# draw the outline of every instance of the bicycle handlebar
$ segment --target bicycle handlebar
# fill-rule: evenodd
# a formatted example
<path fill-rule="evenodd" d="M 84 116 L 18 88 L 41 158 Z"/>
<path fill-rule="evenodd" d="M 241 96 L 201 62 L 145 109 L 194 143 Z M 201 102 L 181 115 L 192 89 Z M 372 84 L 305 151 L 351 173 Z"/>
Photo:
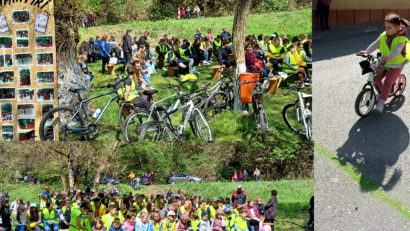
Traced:
<path fill-rule="evenodd" d="M 307 82 L 308 78 L 309 77 L 305 77 L 305 78 L 297 82 L 299 83 L 295 85 L 291 88 L 285 93 L 279 88 L 279 89 L 282 93 L 284 96 L 285 96 L 295 89 L 297 88 L 301 88 L 300 85 L 305 82 Z"/>
<path fill-rule="evenodd" d="M 99 88 L 109 88 L 113 87 L 114 88 L 119 84 L 124 81 L 125 81 L 125 80 L 124 76 L 121 76 L 121 79 L 117 80 L 115 80 L 115 82 L 113 84 L 109 83 L 106 85 Z"/>

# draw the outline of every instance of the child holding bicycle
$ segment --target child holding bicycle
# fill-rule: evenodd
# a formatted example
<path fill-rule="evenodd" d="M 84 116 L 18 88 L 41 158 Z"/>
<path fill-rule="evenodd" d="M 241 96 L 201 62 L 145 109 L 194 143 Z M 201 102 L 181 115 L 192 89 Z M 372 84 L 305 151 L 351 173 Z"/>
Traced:
<path fill-rule="evenodd" d="M 362 55 L 371 53 L 378 48 L 382 55 L 381 60 L 386 63 L 386 64 L 389 69 L 387 73 L 384 73 L 376 80 L 377 84 L 381 90 L 381 95 L 376 95 L 376 101 L 379 100 L 375 110 L 380 113 L 383 111 L 384 104 L 388 97 L 392 86 L 398 78 L 403 68 L 409 61 L 406 57 L 406 46 L 410 45 L 407 36 L 407 28 L 410 28 L 409 22 L 395 13 L 389 13 L 385 18 L 385 32 L 384 32 L 364 51 L 360 51 L 358 54 Z M 384 83 L 381 81 L 385 78 Z"/>

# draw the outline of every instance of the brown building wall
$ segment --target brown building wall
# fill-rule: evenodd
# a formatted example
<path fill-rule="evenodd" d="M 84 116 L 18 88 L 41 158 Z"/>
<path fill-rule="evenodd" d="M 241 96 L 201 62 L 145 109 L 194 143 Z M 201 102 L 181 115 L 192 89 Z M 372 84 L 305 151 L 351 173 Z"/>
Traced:
<path fill-rule="evenodd" d="M 406 18 L 410 18 L 410 0 L 388 0 L 390 1 L 382 0 L 333 0 L 330 5 L 329 18 L 329 27 L 337 26 L 370 22 L 382 21 L 384 20 L 384 16 L 391 12 L 398 14 L 402 17 Z M 320 27 L 320 17 L 316 17 L 317 7 L 317 0 L 313 0 L 312 4 L 313 4 L 312 16 L 313 18 L 313 27 Z"/>

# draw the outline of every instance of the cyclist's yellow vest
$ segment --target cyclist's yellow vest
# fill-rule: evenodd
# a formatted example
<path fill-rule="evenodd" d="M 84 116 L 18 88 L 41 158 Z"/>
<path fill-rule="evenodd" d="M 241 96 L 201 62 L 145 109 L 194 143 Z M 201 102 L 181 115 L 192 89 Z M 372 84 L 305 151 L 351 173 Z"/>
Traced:
<path fill-rule="evenodd" d="M 285 47 L 287 51 L 290 51 L 290 46 L 293 44 L 289 43 L 289 44 L 285 46 L 287 47 Z"/>
<path fill-rule="evenodd" d="M 179 48 L 181 58 L 185 60 L 186 60 L 190 57 L 186 56 L 185 51 L 189 49 L 189 47 L 185 49 L 181 48 Z"/>
<path fill-rule="evenodd" d="M 45 208 L 44 210 L 43 208 L 42 215 L 43 215 L 45 220 L 48 221 L 52 221 L 54 223 L 58 223 L 57 218 L 55 214 L 56 211 L 55 210 L 49 211 L 49 209 Z"/>
<path fill-rule="evenodd" d="M 141 210 L 139 206 L 138 207 L 137 202 L 134 202 L 133 205 L 135 208 L 136 206 L 137 214 L 141 212 Z"/>
<path fill-rule="evenodd" d="M 56 202 L 59 202 L 59 199 L 57 198 L 53 199 L 55 198 L 51 198 L 52 203 L 53 203 L 58 210 L 60 208 L 60 206 L 58 206 Z"/>
<path fill-rule="evenodd" d="M 104 215 L 102 216 L 102 220 L 104 224 L 104 226 L 108 231 L 111 226 L 115 218 L 117 218 L 117 216 L 116 215 L 112 216 L 109 214 Z"/>
<path fill-rule="evenodd" d="M 192 48 L 192 44 L 187 48 L 189 49 L 191 53 L 193 53 Z"/>
<path fill-rule="evenodd" d="M 157 45 L 157 48 L 158 46 L 161 53 L 166 53 L 167 49 L 168 48 L 164 45 Z M 159 55 L 157 52 L 154 54 L 154 58 L 157 59 Z M 134 175 L 135 176 L 130 179 L 132 179 L 136 176 Z"/>
<path fill-rule="evenodd" d="M 200 49 L 202 49 L 204 44 L 205 46 L 206 44 L 206 42 L 201 42 L 200 45 L 201 46 Z"/>
<path fill-rule="evenodd" d="M 124 214 L 120 211 L 117 213 L 119 214 L 118 217 L 120 220 L 121 224 L 125 221 L 125 217 Z M 128 212 L 127 210 L 126 213 Z"/>
<path fill-rule="evenodd" d="M 200 219 L 190 219 L 191 223 L 191 227 L 192 227 L 194 231 L 198 229 L 197 228 L 200 222 Z"/>
<path fill-rule="evenodd" d="M 46 201 L 42 199 L 41 198 L 40 209 L 41 210 L 42 210 L 46 208 Z"/>
<path fill-rule="evenodd" d="M 162 223 L 163 224 L 162 227 L 163 227 L 162 229 L 163 231 L 167 231 L 167 219 L 164 219 Z M 175 219 L 172 223 L 173 223 L 171 227 L 171 230 L 174 231 L 176 230 L 176 223 L 177 223 Z"/>
<path fill-rule="evenodd" d="M 104 215 L 102 214 L 104 209 L 105 209 L 105 205 L 101 203 L 100 207 L 99 208 L 99 216 L 100 216 Z M 92 207 L 91 207 L 95 215 L 96 208 L 95 204 L 94 206 L 93 204 Z"/>
<path fill-rule="evenodd" d="M 181 206 L 178 210 L 178 215 L 180 211 L 182 216 L 184 213 L 185 215 L 186 211 L 184 207 L 185 206 Z"/>
<path fill-rule="evenodd" d="M 77 220 L 79 216 L 82 216 L 82 212 L 80 210 L 72 208 L 71 211 L 71 215 L 69 231 L 78 231 L 82 230 L 77 226 Z M 84 220 L 82 217 L 81 222 Z"/>
<path fill-rule="evenodd" d="M 390 49 L 388 48 L 387 41 L 388 37 L 385 31 L 379 36 L 380 42 L 380 46 L 379 51 L 381 52 L 382 56 L 389 56 L 396 46 L 400 43 L 406 42 L 407 43 L 406 50 L 406 57 L 405 57 L 401 54 L 398 55 L 394 60 L 387 62 L 388 66 L 390 63 L 391 65 L 400 64 L 408 60 L 410 61 L 410 44 L 408 39 L 404 36 L 398 36 L 393 39 L 392 44 Z"/>
<path fill-rule="evenodd" d="M 307 40 L 307 39 L 305 39 L 300 42 L 303 44 L 308 41 Z"/>
<path fill-rule="evenodd" d="M 302 65 L 300 66 L 305 66 L 306 65 L 303 58 L 303 50 L 300 50 L 298 53 L 299 60 L 297 61 Z"/>
<path fill-rule="evenodd" d="M 155 223 L 157 222 L 153 221 L 153 225 L 154 231 L 159 231 L 162 225 L 162 221 L 161 223 L 159 222 Z"/>
<path fill-rule="evenodd" d="M 233 215 L 234 213 L 236 217 L 239 217 L 239 212 L 237 208 L 233 210 Z"/>
<path fill-rule="evenodd" d="M 92 228 L 88 218 L 87 217 L 84 221 L 85 226 L 84 224 L 85 228 L 86 226 L 86 231 L 92 231 Z M 96 219 L 93 219 L 93 224 L 95 220 Z"/>
<path fill-rule="evenodd" d="M 227 217 L 225 216 L 224 215 L 226 222 L 225 227 L 226 231 L 230 231 L 232 228 L 235 222 L 236 217 L 234 213 L 231 214 L 231 215 Z"/>
<path fill-rule="evenodd" d="M 12 214 L 14 218 L 14 220 L 18 221 L 17 220 L 17 212 L 13 212 Z M 16 226 L 13 222 L 11 222 L 12 228 L 12 230 L 15 230 Z M 24 216 L 27 217 L 27 214 Z"/>
<path fill-rule="evenodd" d="M 169 50 L 167 54 L 165 55 L 164 66 L 169 66 L 170 64 L 168 61 L 168 57 L 171 56 L 170 59 L 171 60 L 175 59 L 175 54 L 173 50 L 171 50 L 173 49 Z"/>
<path fill-rule="evenodd" d="M 267 51 L 267 49 L 270 44 L 269 42 L 267 43 L 263 43 L 263 49 L 266 53 Z"/>
<path fill-rule="evenodd" d="M 269 44 L 270 53 L 275 57 L 283 57 L 280 52 L 281 52 L 281 51 L 283 47 L 283 45 L 279 45 L 279 47 L 275 47 L 273 43 Z"/>
<path fill-rule="evenodd" d="M 132 82 L 129 93 L 127 100 L 128 102 L 131 101 L 139 96 L 138 92 L 137 91 L 137 86 L 135 82 L 134 78 L 130 77 L 127 78 L 131 78 Z M 122 88 L 118 89 L 117 92 L 120 98 L 123 98 L 125 94 L 126 91 L 125 84 L 123 84 Z M 113 202 L 111 202 L 110 205 L 115 203 Z M 138 78 L 137 76 L 136 78 Z"/>
<path fill-rule="evenodd" d="M 208 214 L 209 212 L 209 216 L 210 220 L 213 220 L 216 216 L 216 210 L 213 206 L 209 206 L 208 208 L 209 210 Z"/>
<path fill-rule="evenodd" d="M 201 220 L 202 216 L 201 212 L 202 214 L 202 211 L 207 211 L 205 210 L 207 209 L 203 210 L 199 208 L 198 209 L 198 216 Z"/>
<path fill-rule="evenodd" d="M 230 45 L 228 46 L 232 45 L 232 43 L 231 41 L 228 45 Z"/>
<path fill-rule="evenodd" d="M 235 220 L 236 224 L 237 224 L 239 229 L 241 230 L 245 230 L 247 226 L 246 221 L 246 219 L 244 219 L 241 217 L 237 217 Z"/>
<path fill-rule="evenodd" d="M 220 50 L 218 49 L 220 48 L 222 44 L 222 40 L 219 41 L 219 42 L 216 40 L 214 40 L 213 43 L 215 44 L 216 50 Z"/>
<path fill-rule="evenodd" d="M 296 61 L 292 52 L 288 51 L 290 52 L 286 52 L 289 54 L 289 61 L 291 65 L 295 68 L 297 69 L 295 70 L 290 69 L 287 65 L 283 65 L 283 71 L 286 71 L 284 72 L 294 74 L 298 73 L 298 66 Z"/>
<path fill-rule="evenodd" d="M 35 221 L 30 219 L 30 225 L 29 223 L 27 228 L 34 228 L 36 226 L 35 222 L 36 224 L 37 220 Z M 30 209 L 27 213 L 27 218 L 31 217 L 30 216 Z M 41 212 L 38 212 L 39 217 L 41 217 Z"/>

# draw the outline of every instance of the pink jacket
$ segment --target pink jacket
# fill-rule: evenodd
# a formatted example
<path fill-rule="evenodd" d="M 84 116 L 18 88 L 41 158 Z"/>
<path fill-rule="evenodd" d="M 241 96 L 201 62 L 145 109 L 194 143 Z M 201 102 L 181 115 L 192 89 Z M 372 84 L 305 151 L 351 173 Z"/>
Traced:
<path fill-rule="evenodd" d="M 235 179 L 239 178 L 238 177 L 236 172 L 233 177 Z"/>
<path fill-rule="evenodd" d="M 206 36 L 209 40 L 211 44 L 212 44 L 212 43 L 214 40 L 214 35 L 212 34 L 207 34 Z"/>
<path fill-rule="evenodd" d="M 125 220 L 123 225 L 123 229 L 124 227 L 126 231 L 134 231 L 135 227 L 135 223 L 133 224 L 129 222 L 126 220 Z"/>
<path fill-rule="evenodd" d="M 248 204 L 247 204 L 243 207 L 247 210 L 247 214 L 246 217 L 251 218 L 252 216 L 253 215 L 249 213 L 250 207 L 249 209 Z M 259 213 L 257 207 L 255 206 L 253 206 L 253 208 L 255 216 L 259 217 Z"/>

